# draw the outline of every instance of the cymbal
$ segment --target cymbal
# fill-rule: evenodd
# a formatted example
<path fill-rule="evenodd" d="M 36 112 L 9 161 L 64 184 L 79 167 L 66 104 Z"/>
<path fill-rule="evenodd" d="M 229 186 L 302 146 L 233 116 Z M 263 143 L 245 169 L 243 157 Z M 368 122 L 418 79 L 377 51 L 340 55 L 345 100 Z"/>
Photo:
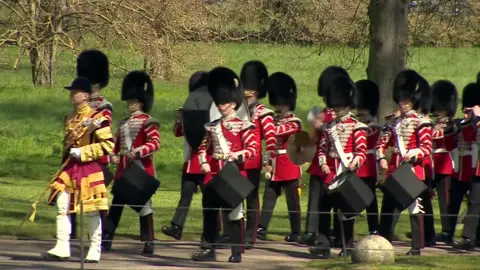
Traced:
<path fill-rule="evenodd" d="M 290 136 L 290 137 L 287 143 L 287 153 L 290 159 L 294 164 L 299 165 L 303 165 L 304 163 L 311 162 L 315 156 L 317 148 L 317 146 L 306 131 L 300 131 Z"/>

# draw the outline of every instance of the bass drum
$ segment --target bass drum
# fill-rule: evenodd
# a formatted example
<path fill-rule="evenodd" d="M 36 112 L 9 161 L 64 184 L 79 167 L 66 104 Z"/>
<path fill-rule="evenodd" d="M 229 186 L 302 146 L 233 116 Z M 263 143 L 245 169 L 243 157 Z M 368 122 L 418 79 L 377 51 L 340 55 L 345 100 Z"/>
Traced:
<path fill-rule="evenodd" d="M 337 176 L 329 187 L 328 195 L 333 203 L 333 206 L 341 210 L 345 219 L 350 219 L 361 213 L 363 211 L 370 205 L 374 198 L 374 195 L 366 183 L 357 177 L 356 173 L 351 171 L 346 171 Z"/>

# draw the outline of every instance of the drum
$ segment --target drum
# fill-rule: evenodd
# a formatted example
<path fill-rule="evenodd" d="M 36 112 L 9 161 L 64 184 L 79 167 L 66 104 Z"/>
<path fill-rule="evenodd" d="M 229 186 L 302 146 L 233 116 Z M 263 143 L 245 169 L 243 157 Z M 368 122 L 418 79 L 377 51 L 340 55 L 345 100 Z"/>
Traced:
<path fill-rule="evenodd" d="M 233 162 L 227 162 L 224 167 L 205 187 L 204 196 L 213 197 L 215 201 L 218 201 L 220 206 L 227 209 L 234 209 L 253 191 L 254 185 L 240 173 L 237 165 Z"/>
<path fill-rule="evenodd" d="M 428 187 L 414 174 L 412 164 L 404 162 L 387 178 L 379 188 L 385 194 L 383 195 L 388 197 L 399 211 L 403 211 L 415 201 Z"/>
<path fill-rule="evenodd" d="M 115 197 L 119 198 L 122 202 L 128 205 L 143 206 L 149 201 L 160 185 L 160 181 L 154 177 L 149 174 L 135 162 L 131 162 L 127 168 L 124 171 L 122 175 L 114 184 L 112 188 L 112 193 Z M 139 210 L 140 212 L 141 208 L 140 206 Z"/>
<path fill-rule="evenodd" d="M 370 205 L 374 198 L 374 195 L 366 183 L 361 179 L 357 177 L 355 172 L 350 171 L 346 171 L 337 176 L 329 187 L 328 195 L 334 207 L 339 208 L 346 219 L 351 218 L 359 214 L 363 211 Z"/>

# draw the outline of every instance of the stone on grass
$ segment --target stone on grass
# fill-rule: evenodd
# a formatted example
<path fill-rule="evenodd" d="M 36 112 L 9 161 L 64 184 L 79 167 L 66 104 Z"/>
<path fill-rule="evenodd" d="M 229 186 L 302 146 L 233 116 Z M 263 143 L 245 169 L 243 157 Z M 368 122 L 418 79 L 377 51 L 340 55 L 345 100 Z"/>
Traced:
<path fill-rule="evenodd" d="M 355 244 L 354 249 L 352 253 L 352 262 L 360 264 L 390 264 L 394 263 L 395 259 L 395 254 L 394 249 L 391 243 L 387 240 L 381 236 L 375 235 L 370 235 L 363 238 Z"/>

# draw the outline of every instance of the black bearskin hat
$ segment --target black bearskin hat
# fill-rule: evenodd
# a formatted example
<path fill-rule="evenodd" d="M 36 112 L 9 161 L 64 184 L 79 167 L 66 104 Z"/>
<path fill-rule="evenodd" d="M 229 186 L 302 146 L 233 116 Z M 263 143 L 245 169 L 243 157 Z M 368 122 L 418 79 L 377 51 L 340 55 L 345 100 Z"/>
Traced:
<path fill-rule="evenodd" d="M 349 75 L 347 71 L 341 67 L 337 66 L 329 66 L 322 72 L 319 78 L 318 83 L 318 89 L 317 87 L 318 96 L 323 97 L 325 96 L 326 92 L 330 88 L 337 77 L 345 77 L 349 78 Z"/>
<path fill-rule="evenodd" d="M 208 72 L 204 71 L 197 71 L 190 77 L 189 82 L 189 92 L 191 92 L 205 85 L 207 85 L 208 76 Z"/>
<path fill-rule="evenodd" d="M 77 58 L 77 77 L 85 77 L 89 79 L 92 83 L 92 85 L 99 85 L 100 89 L 106 87 L 109 82 L 109 62 L 107 56 L 102 52 L 98 50 L 93 49 L 82 51 Z"/>
<path fill-rule="evenodd" d="M 153 105 L 154 99 L 154 87 L 152 82 L 148 74 L 143 71 L 132 71 L 124 78 L 122 86 L 122 94 L 121 99 L 125 101 L 131 99 L 136 99 L 143 103 L 143 112 L 148 113 L 151 109 Z"/>
<path fill-rule="evenodd" d="M 458 104 L 458 95 L 457 90 L 454 84 L 447 80 L 440 80 L 435 82 L 432 86 L 432 97 L 431 112 L 440 111 L 446 111 L 449 117 L 453 117 L 456 112 Z"/>
<path fill-rule="evenodd" d="M 407 69 L 398 73 L 394 81 L 393 94 L 394 101 L 398 104 L 400 100 L 407 99 L 412 101 L 414 110 L 421 110 L 421 113 L 426 114 L 429 112 L 431 99 L 430 87 L 427 81 L 414 70 Z"/>
<path fill-rule="evenodd" d="M 272 106 L 281 105 L 285 105 L 289 106 L 291 111 L 294 111 L 296 107 L 297 94 L 297 90 L 296 85 L 294 79 L 290 76 L 282 72 L 276 72 L 269 77 L 269 87 L 268 91 L 269 97 L 269 102 Z"/>
<path fill-rule="evenodd" d="M 368 110 L 372 116 L 377 116 L 380 99 L 380 92 L 378 87 L 376 83 L 370 80 L 360 80 L 355 83 L 356 89 L 354 94 L 354 98 L 355 108 L 358 109 Z"/>
<path fill-rule="evenodd" d="M 352 108 L 354 104 L 354 100 L 353 96 L 355 92 L 355 85 L 349 77 L 341 76 L 337 76 L 329 82 L 329 86 L 324 93 L 325 95 L 324 99 L 326 104 L 328 108 L 345 107 Z"/>
<path fill-rule="evenodd" d="M 462 101 L 462 109 L 474 107 L 476 105 L 480 105 L 480 85 L 476 83 L 470 83 L 463 88 Z"/>
<path fill-rule="evenodd" d="M 253 60 L 245 63 L 242 68 L 240 75 L 241 80 L 244 90 L 252 90 L 258 92 L 258 98 L 260 99 L 264 98 L 267 94 L 268 84 L 268 71 L 265 65 L 261 62 L 257 60 Z"/>
<path fill-rule="evenodd" d="M 237 104 L 236 108 L 237 110 L 243 101 L 243 96 L 240 90 L 240 82 L 239 78 L 235 72 L 228 68 L 224 67 L 217 67 L 209 72 L 208 77 L 208 82 L 207 84 L 209 92 L 214 102 L 217 106 L 223 104 L 232 102 Z"/>

